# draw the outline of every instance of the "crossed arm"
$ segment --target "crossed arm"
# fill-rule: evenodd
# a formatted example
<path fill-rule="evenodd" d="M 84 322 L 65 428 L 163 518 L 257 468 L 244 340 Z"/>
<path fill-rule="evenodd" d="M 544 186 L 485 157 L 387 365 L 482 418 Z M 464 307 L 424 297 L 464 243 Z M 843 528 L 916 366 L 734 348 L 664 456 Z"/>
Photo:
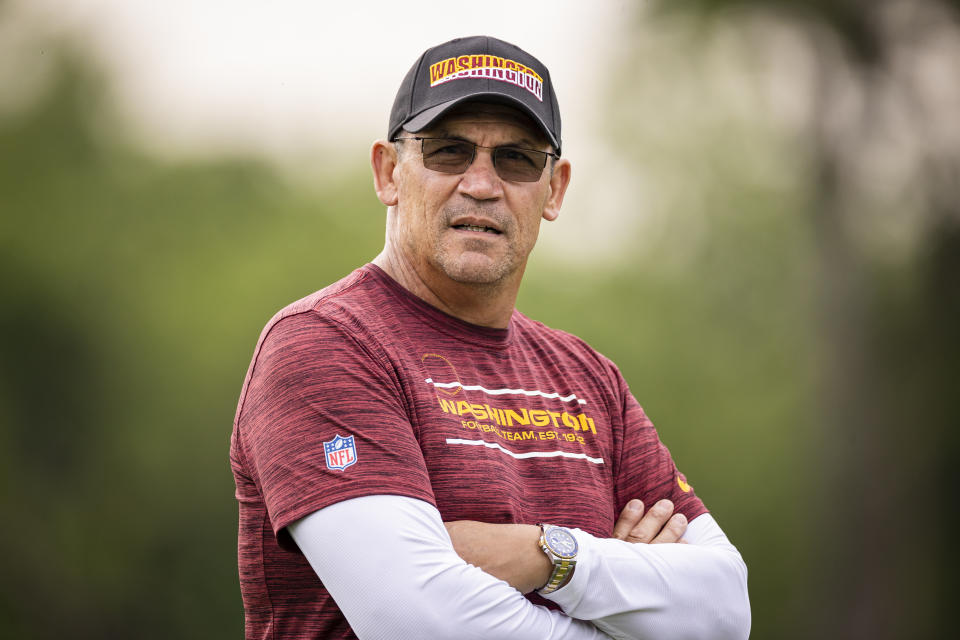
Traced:
<path fill-rule="evenodd" d="M 552 566 L 546 555 L 539 549 L 540 527 L 533 525 L 507 524 L 494 524 L 472 521 L 455 521 L 444 523 L 456 552 L 465 561 L 506 582 L 522 593 L 528 593 L 545 585 L 552 571 Z M 646 512 L 642 501 L 634 499 L 626 505 L 613 530 L 612 538 L 634 543 L 680 543 L 687 526 L 686 518 L 681 514 L 673 514 L 673 504 L 668 500 L 661 500 Z"/>
<path fill-rule="evenodd" d="M 699 516 L 686 531 L 682 516 L 671 516 L 672 506 L 665 500 L 645 514 L 642 509 L 624 509 L 611 539 L 600 539 L 575 530 L 582 552 L 571 582 L 548 597 L 562 607 L 566 615 L 531 604 L 519 593 L 543 586 L 550 572 L 549 562 L 536 544 L 540 529 L 531 525 L 495 525 L 473 522 L 442 523 L 436 509 L 423 501 L 397 496 L 369 496 L 341 502 L 316 512 L 290 526 L 290 532 L 360 638 L 584 638 L 746 638 L 749 632 L 749 605 L 746 594 L 746 571 L 741 559 L 709 515 Z M 676 542 L 686 533 L 692 544 L 631 544 L 627 542 Z M 331 552 L 334 540 L 339 553 Z"/>

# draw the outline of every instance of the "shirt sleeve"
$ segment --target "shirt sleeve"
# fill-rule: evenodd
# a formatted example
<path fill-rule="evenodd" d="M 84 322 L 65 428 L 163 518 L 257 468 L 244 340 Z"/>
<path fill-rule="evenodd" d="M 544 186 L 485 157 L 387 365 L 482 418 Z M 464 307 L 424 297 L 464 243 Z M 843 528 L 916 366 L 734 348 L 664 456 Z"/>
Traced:
<path fill-rule="evenodd" d="M 674 461 L 668 449 L 660 439 L 655 427 L 629 389 L 620 374 L 616 372 L 617 380 L 620 386 L 621 400 L 623 415 L 623 442 L 615 476 L 616 496 L 616 514 L 620 513 L 629 500 L 639 498 L 647 509 L 661 499 L 670 499 L 673 503 L 675 512 L 684 514 L 689 523 L 708 511 Z"/>
<path fill-rule="evenodd" d="M 355 634 L 362 640 L 405 638 L 443 638 L 503 640 L 601 640 L 609 638 L 593 625 L 532 603 L 510 585 L 468 564 L 457 555 L 437 509 L 421 500 L 386 495 L 357 498 L 337 503 L 309 515 L 289 526 L 292 536 L 343 613 Z"/>
<path fill-rule="evenodd" d="M 312 311 L 283 318 L 274 325 L 264 339 L 256 359 L 239 420 L 239 432 L 246 466 L 262 495 L 274 533 L 283 547 L 291 546 L 284 527 L 307 514 L 340 501 L 369 494 L 391 494 L 407 496 L 434 503 L 434 497 L 419 444 L 407 416 L 406 401 L 401 386 L 372 339 L 358 339 L 354 333 L 337 322 Z"/>
<path fill-rule="evenodd" d="M 573 530 L 579 546 L 578 560 L 573 576 L 568 584 L 545 597 L 559 605 L 571 617 L 590 621 L 614 639 L 626 640 L 631 638 L 741 640 L 749 637 L 751 618 L 747 584 L 747 569 L 739 553 L 708 513 L 690 523 L 684 538 L 689 544 L 634 544 L 619 540 L 597 538 L 578 529 Z"/>

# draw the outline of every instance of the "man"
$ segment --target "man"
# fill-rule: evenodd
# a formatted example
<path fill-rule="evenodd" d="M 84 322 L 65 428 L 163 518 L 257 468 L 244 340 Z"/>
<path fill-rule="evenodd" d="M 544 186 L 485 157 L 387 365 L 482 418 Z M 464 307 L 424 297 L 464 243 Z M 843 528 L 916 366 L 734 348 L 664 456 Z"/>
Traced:
<path fill-rule="evenodd" d="M 578 339 L 528 319 L 513 308 L 526 263 L 537 238 L 540 220 L 557 218 L 570 177 L 570 162 L 561 158 L 559 110 L 548 71 L 538 60 L 513 45 L 483 36 L 446 42 L 423 53 L 401 84 L 390 118 L 388 139 L 374 143 L 371 156 L 376 194 L 387 207 L 385 247 L 373 263 L 279 312 L 263 331 L 242 391 L 231 443 L 231 459 L 240 505 L 239 562 L 248 638 L 744 638 L 750 633 L 745 564 L 673 463 L 615 366 Z"/>

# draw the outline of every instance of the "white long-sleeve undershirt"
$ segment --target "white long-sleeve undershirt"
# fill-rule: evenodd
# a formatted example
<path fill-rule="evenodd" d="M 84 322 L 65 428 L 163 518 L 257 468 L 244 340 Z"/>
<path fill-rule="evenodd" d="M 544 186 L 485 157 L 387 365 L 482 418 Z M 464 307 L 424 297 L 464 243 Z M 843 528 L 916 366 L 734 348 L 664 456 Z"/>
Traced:
<path fill-rule="evenodd" d="M 738 639 L 749 636 L 750 618 L 746 589 L 746 568 L 738 553 L 709 514 L 691 521 L 684 538 L 691 544 L 642 545 L 595 537 L 574 529 L 580 548 L 576 570 L 570 583 L 547 597 L 562 607 L 567 616 L 533 604 L 506 583 L 464 562 L 455 552 L 437 509 L 424 501 L 400 496 L 377 495 L 351 499 L 326 507 L 289 526 L 290 533 L 361 640 L 387 638 L 475 638 L 546 639 L 656 638 L 662 640 L 685 638 Z"/>
<path fill-rule="evenodd" d="M 751 621 L 747 584 L 747 569 L 739 553 L 708 513 L 693 519 L 683 537 L 688 544 L 633 544 L 614 539 L 597 538 L 577 529 L 573 530 L 579 546 L 578 561 L 571 581 L 561 589 L 544 597 L 556 603 L 571 617 L 591 621 L 615 640 L 627 640 L 635 638 L 740 640 L 749 636 Z"/>
<path fill-rule="evenodd" d="M 510 585 L 463 561 L 456 553 L 437 509 L 424 501 L 401 496 L 375 495 L 346 500 L 316 511 L 287 528 L 360 640 L 465 639 L 543 640 L 547 639 L 600 640 L 609 638 L 592 625 L 531 603 Z"/>

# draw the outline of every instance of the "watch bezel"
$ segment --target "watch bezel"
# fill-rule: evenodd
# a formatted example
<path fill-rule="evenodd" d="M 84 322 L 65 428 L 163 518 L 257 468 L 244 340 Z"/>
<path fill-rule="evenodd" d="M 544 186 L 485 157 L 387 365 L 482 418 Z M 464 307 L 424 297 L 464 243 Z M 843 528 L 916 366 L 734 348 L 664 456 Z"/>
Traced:
<path fill-rule="evenodd" d="M 543 536 L 544 543 L 549 549 L 551 553 L 561 559 L 568 560 L 576 558 L 579 550 L 577 540 L 570 531 L 565 528 L 557 526 L 545 526 Z M 572 544 L 573 550 L 568 553 L 561 550 L 554 546 L 553 541 L 551 537 L 557 535 L 562 536 Z"/>

